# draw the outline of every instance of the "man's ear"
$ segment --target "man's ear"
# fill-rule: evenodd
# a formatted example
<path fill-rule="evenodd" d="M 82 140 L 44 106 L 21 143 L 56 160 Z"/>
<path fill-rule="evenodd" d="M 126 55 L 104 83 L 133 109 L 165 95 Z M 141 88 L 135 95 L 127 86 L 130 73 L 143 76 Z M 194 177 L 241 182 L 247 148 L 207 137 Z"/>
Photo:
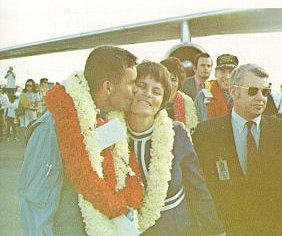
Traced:
<path fill-rule="evenodd" d="M 238 98 L 240 94 L 239 95 L 239 91 L 238 88 L 235 87 L 231 85 L 229 89 L 230 94 L 234 100 Z"/>
<path fill-rule="evenodd" d="M 106 80 L 106 81 L 103 82 L 102 87 L 104 92 L 108 95 L 110 95 L 113 89 L 113 84 L 111 82 Z"/>
<path fill-rule="evenodd" d="M 195 73 L 197 69 L 196 66 L 193 65 L 193 72 Z"/>

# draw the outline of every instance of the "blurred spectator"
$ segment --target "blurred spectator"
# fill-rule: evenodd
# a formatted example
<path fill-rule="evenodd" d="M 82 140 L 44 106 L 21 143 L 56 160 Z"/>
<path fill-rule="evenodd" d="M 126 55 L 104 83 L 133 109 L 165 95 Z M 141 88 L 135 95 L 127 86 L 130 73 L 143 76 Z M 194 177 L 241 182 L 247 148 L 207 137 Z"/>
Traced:
<path fill-rule="evenodd" d="M 191 132 L 193 131 L 197 124 L 198 120 L 194 104 L 192 98 L 185 94 L 179 91 L 182 83 L 186 75 L 182 72 L 185 71 L 183 65 L 179 59 L 175 57 L 170 57 L 160 62 L 160 63 L 166 67 L 170 73 L 171 77 L 170 76 L 172 87 L 172 91 L 170 99 L 166 109 L 170 118 L 176 121 L 183 122 L 186 128 Z"/>
<path fill-rule="evenodd" d="M 16 142 L 17 141 L 19 140 L 16 135 L 17 135 L 15 120 L 16 117 L 15 112 L 15 111 L 18 106 L 19 101 L 16 97 L 14 93 L 15 92 L 9 91 L 8 94 L 8 101 L 6 105 L 6 111 L 5 113 L 7 125 L 7 141 L 10 141 L 11 139 L 11 130 L 12 128 L 13 138 Z"/>
<path fill-rule="evenodd" d="M 16 76 L 14 72 L 13 73 L 13 68 L 14 67 L 10 66 L 4 78 L 7 79 L 7 83 L 6 90 L 9 91 L 11 90 L 14 91 L 16 90 L 16 78 L 15 80 Z"/>
<path fill-rule="evenodd" d="M 194 100 L 199 91 L 203 88 L 205 88 L 205 83 L 209 78 L 212 68 L 213 63 L 211 58 L 209 54 L 205 53 L 201 53 L 197 55 L 196 56 L 194 60 L 193 69 L 195 73 L 196 74 L 192 77 L 188 78 L 184 83 L 181 88 L 181 91 L 192 98 Z"/>
<path fill-rule="evenodd" d="M 229 92 L 229 79 L 232 72 L 238 65 L 238 59 L 236 56 L 229 54 L 224 54 L 217 57 L 217 64 L 215 70 L 215 80 L 208 81 L 206 84 L 206 88 L 201 90 L 198 94 L 195 99 L 195 105 L 198 115 L 199 121 L 204 121 L 208 119 L 222 116 L 226 115 L 230 113 L 233 105 L 233 102 Z"/>
<path fill-rule="evenodd" d="M 24 115 L 20 117 L 20 120 L 21 126 L 27 127 L 28 124 L 34 120 L 38 119 L 37 118 L 37 112 L 39 107 L 39 103 L 40 99 L 38 94 L 36 91 L 35 83 L 33 79 L 28 79 L 25 84 L 25 88 L 23 92 L 20 97 L 20 107 L 21 105 L 24 109 Z"/>
<path fill-rule="evenodd" d="M 7 97 L 4 95 L 3 90 L 0 86 L 0 141 L 2 141 L 3 135 L 4 119 L 4 108 L 7 102 Z"/>
<path fill-rule="evenodd" d="M 46 110 L 46 108 L 44 98 L 49 88 L 48 79 L 46 78 L 41 78 L 40 81 L 39 94 L 38 92 L 40 100 L 39 104 L 38 115 L 39 118 Z"/>
<path fill-rule="evenodd" d="M 280 86 L 280 100 L 278 106 L 277 105 L 278 111 L 278 117 L 282 118 L 282 83 Z"/>

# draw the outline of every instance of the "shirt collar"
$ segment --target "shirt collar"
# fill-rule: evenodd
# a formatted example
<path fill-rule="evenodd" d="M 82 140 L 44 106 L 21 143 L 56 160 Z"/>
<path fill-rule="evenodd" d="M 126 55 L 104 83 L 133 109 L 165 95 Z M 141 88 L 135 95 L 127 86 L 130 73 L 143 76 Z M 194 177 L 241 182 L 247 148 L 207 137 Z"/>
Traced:
<path fill-rule="evenodd" d="M 149 137 L 151 136 L 153 132 L 154 126 L 152 126 L 148 129 L 146 131 L 140 132 L 136 132 L 131 129 L 129 125 L 127 125 L 128 130 L 129 134 L 133 139 L 144 138 Z"/>
<path fill-rule="evenodd" d="M 247 120 L 243 118 L 237 113 L 236 112 L 233 107 L 231 115 L 232 122 L 233 121 L 235 126 L 239 131 L 240 133 L 243 132 L 243 131 L 245 127 L 245 123 L 246 125 Z M 259 131 L 259 127 L 261 120 L 261 116 L 259 116 L 251 120 L 257 125 L 255 127 L 257 131 Z"/>
<path fill-rule="evenodd" d="M 205 83 L 201 83 L 196 76 L 194 76 L 195 82 L 196 87 L 198 91 L 204 88 L 205 88 Z"/>

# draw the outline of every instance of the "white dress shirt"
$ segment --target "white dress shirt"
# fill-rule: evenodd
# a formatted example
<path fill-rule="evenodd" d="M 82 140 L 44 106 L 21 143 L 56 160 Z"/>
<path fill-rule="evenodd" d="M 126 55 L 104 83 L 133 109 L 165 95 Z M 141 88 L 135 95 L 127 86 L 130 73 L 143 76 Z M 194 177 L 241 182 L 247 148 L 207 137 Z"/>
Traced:
<path fill-rule="evenodd" d="M 233 130 L 234 137 L 236 149 L 240 164 L 241 167 L 245 176 L 247 176 L 247 138 L 248 128 L 246 125 L 247 120 L 246 120 L 236 113 L 236 112 L 233 107 L 233 109 L 231 115 L 231 122 Z M 260 132 L 260 128 L 261 116 L 259 116 L 251 120 L 256 124 L 252 126 L 251 131 L 252 134 L 254 138 L 257 148 L 259 147 Z"/>

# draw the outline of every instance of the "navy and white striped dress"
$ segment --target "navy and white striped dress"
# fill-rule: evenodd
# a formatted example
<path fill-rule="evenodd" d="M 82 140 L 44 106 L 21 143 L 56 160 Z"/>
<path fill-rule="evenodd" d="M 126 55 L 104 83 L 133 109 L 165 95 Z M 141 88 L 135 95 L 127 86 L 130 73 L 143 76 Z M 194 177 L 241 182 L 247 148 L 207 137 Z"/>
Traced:
<path fill-rule="evenodd" d="M 224 231 L 223 227 L 217 215 L 213 201 L 202 176 L 197 156 L 184 128 L 181 124 L 175 122 L 174 127 L 175 135 L 173 149 L 174 156 L 171 173 L 171 178 L 165 202 L 161 212 L 161 216 L 154 225 L 141 235 L 148 236 L 167 235 L 167 236 L 199 235 L 200 233 L 209 234 L 218 234 Z M 141 133 L 136 133 L 129 128 L 128 131 L 130 139 L 130 145 L 134 150 L 137 156 L 145 189 L 146 187 L 146 181 L 148 174 L 148 169 L 150 162 L 150 157 L 151 139 L 153 131 L 153 126 L 146 131 Z"/>

